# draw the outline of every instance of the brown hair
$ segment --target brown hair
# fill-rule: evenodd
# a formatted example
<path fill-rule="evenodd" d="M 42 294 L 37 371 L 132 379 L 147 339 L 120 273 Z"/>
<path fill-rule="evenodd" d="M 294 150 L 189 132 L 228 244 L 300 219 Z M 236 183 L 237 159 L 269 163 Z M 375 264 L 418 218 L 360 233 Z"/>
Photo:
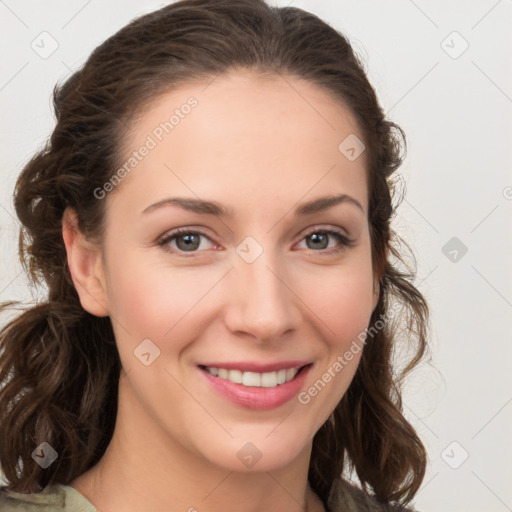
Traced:
<path fill-rule="evenodd" d="M 368 219 L 371 237 L 373 270 L 380 279 L 380 299 L 372 315 L 362 358 L 350 387 L 330 417 L 315 435 L 309 470 L 309 483 L 325 504 L 334 482 L 348 465 L 349 473 L 354 470 L 364 490 L 384 503 L 408 503 L 424 479 L 426 452 L 412 425 L 403 417 L 400 388 L 403 376 L 424 357 L 427 347 L 428 305 L 413 283 L 414 273 L 403 258 L 403 242 L 389 226 L 395 211 L 396 181 L 392 175 L 402 162 L 405 139 L 401 128 L 386 119 L 362 66 L 345 37 L 315 16 L 300 9 L 271 7 L 261 0 L 183 0 L 136 19 L 96 48 L 83 67 L 53 91 L 57 123 L 47 145 L 28 162 L 17 180 L 13 203 L 21 223 L 19 251 L 22 263 L 34 284 L 47 284 L 49 299 L 23 311 L 0 331 L 0 457 L 10 490 L 35 492 L 52 483 L 67 484 L 98 462 L 112 438 L 117 410 L 117 389 L 121 368 L 110 318 L 96 317 L 83 310 L 70 276 L 62 233 L 62 217 L 66 206 L 76 210 L 81 231 L 92 240 L 102 241 L 105 230 L 104 216 L 106 201 L 98 201 L 93 191 L 107 182 L 121 161 L 123 145 L 131 119 L 161 93 L 198 78 L 213 77 L 239 67 L 266 73 L 275 73 L 309 80 L 348 106 L 357 120 L 366 146 L 369 204 Z M 58 458 L 45 470 L 32 460 L 31 453 L 44 440 L 58 452 Z M 398 376 L 394 374 L 393 353 L 412 349 L 411 361 Z M 398 304 L 401 310 L 400 323 L 388 314 Z M 16 302 L 7 302 L 1 308 L 12 307 Z"/>

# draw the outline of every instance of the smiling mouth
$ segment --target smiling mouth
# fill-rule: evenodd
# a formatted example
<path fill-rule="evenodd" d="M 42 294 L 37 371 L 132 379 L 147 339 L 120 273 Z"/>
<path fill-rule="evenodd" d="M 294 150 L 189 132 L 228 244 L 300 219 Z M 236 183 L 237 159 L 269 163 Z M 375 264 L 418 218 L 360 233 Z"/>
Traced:
<path fill-rule="evenodd" d="M 275 371 L 262 373 L 232 369 L 219 368 L 200 365 L 201 370 L 205 371 L 217 378 L 229 381 L 235 384 L 240 384 L 247 387 L 251 387 L 274 388 L 287 383 L 295 379 L 298 374 L 311 365 L 311 363 L 298 368 L 293 368 L 283 369 Z"/>

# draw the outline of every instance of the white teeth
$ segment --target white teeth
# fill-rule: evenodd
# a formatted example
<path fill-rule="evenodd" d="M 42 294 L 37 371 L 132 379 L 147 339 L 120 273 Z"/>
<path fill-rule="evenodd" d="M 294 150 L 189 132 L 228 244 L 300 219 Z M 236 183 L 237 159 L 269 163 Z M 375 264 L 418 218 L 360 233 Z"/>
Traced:
<path fill-rule="evenodd" d="M 230 370 L 229 373 L 228 379 L 232 382 L 240 384 L 244 383 L 243 382 L 243 374 L 244 373 L 239 370 Z"/>
<path fill-rule="evenodd" d="M 261 387 L 272 388 L 290 381 L 296 376 L 299 370 L 297 368 L 283 369 L 278 371 L 262 373 L 252 372 L 243 372 L 239 370 L 229 370 L 221 368 L 210 367 L 206 367 L 206 370 L 212 375 L 232 382 L 238 384 L 242 384 L 248 387 Z"/>
<path fill-rule="evenodd" d="M 266 373 L 261 374 L 261 387 L 268 387 L 268 388 L 277 386 L 277 372 L 270 372 Z"/>
<path fill-rule="evenodd" d="M 244 372 L 243 375 L 242 384 L 246 386 L 253 387 L 260 387 L 261 385 L 261 374 L 253 372 Z"/>
<path fill-rule="evenodd" d="M 297 373 L 299 371 L 295 368 L 291 368 L 286 370 L 286 381 L 289 381 L 293 379 Z"/>

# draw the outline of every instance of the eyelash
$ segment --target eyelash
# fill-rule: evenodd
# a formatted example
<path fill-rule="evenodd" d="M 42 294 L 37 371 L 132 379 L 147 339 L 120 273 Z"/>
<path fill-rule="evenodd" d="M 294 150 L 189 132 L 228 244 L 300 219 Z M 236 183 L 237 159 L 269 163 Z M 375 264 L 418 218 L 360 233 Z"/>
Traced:
<path fill-rule="evenodd" d="M 211 241 L 209 236 L 201 230 L 195 230 L 186 227 L 182 228 L 179 228 L 165 235 L 157 241 L 157 245 L 162 247 L 167 252 L 175 254 L 179 254 L 184 257 L 195 257 L 199 251 L 191 251 L 188 255 L 186 251 L 182 251 L 178 249 L 171 249 L 168 245 L 171 241 L 184 234 L 197 235 L 201 235 L 207 238 Z M 316 227 L 305 233 L 301 241 L 313 234 L 318 233 L 326 234 L 330 236 L 333 236 L 339 240 L 340 244 L 333 248 L 315 251 L 310 249 L 313 252 L 328 255 L 338 253 L 355 245 L 355 241 L 347 237 L 340 232 L 330 229 Z"/>

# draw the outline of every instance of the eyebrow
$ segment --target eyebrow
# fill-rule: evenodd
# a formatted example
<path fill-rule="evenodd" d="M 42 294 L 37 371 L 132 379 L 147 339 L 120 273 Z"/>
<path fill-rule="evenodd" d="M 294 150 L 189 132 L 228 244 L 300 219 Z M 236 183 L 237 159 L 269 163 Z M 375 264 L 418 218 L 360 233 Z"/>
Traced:
<path fill-rule="evenodd" d="M 192 198 L 173 197 L 164 199 L 147 207 L 143 210 L 142 214 L 146 214 L 165 206 L 177 206 L 185 210 L 194 212 L 200 214 L 208 214 L 220 217 L 234 217 L 234 211 L 214 201 L 210 201 Z M 342 203 L 354 205 L 364 213 L 364 209 L 360 202 L 348 195 L 344 194 L 323 197 L 304 203 L 295 209 L 295 216 L 303 216 L 322 211 Z"/>

